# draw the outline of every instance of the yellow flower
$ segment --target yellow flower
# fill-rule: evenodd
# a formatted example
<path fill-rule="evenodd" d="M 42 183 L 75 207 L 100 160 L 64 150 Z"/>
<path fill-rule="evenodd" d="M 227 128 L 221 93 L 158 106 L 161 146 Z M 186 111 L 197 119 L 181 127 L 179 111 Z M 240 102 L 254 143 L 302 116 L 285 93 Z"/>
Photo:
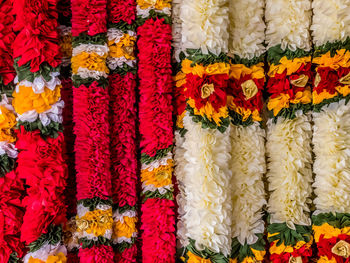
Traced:
<path fill-rule="evenodd" d="M 136 38 L 136 37 L 128 35 L 130 34 L 125 34 L 120 38 L 119 42 L 115 43 L 113 40 L 108 41 L 109 52 L 109 56 L 115 58 L 124 57 L 129 60 L 135 60 L 134 49 Z"/>
<path fill-rule="evenodd" d="M 188 259 L 187 263 L 211 263 L 211 260 L 209 259 L 205 259 L 198 256 L 194 254 L 190 251 L 188 251 L 187 256 L 188 254 Z"/>
<path fill-rule="evenodd" d="M 233 259 L 230 259 L 229 263 L 238 263 L 237 258 Z"/>
<path fill-rule="evenodd" d="M 89 211 L 83 216 L 79 218 L 78 216 L 76 217 L 77 227 L 77 231 L 80 232 L 85 231 L 89 234 L 93 234 L 95 236 L 103 236 L 107 230 L 112 229 L 113 222 L 112 213 L 112 208 L 105 210 L 99 210 Z"/>
<path fill-rule="evenodd" d="M 44 92 L 37 94 L 33 91 L 31 87 L 23 86 L 18 86 L 19 91 L 17 94 L 16 90 L 13 94 L 14 99 L 13 99 L 12 103 L 15 110 L 18 114 L 22 114 L 26 112 L 31 110 L 35 110 L 36 112 L 41 113 L 45 111 L 50 109 L 52 105 L 58 101 L 60 97 L 60 90 L 61 86 L 57 86 L 53 91 L 45 87 Z"/>
<path fill-rule="evenodd" d="M 253 249 L 252 247 L 251 250 L 253 253 L 256 259 L 256 260 L 261 261 L 263 261 L 264 257 L 266 253 L 267 252 L 263 250 L 263 251 Z"/>
<path fill-rule="evenodd" d="M 259 260 L 258 260 L 252 257 L 245 257 L 241 263 L 256 263 L 261 261 Z"/>
<path fill-rule="evenodd" d="M 153 7 L 159 10 L 161 10 L 167 7 L 170 8 L 171 6 L 171 0 L 137 0 L 137 3 L 141 9 L 146 9 L 150 7 Z"/>
<path fill-rule="evenodd" d="M 293 100 L 289 101 L 294 104 L 299 104 L 297 103 L 306 104 L 311 103 L 312 97 L 311 91 L 310 88 L 308 88 L 303 91 L 300 91 L 295 94 L 295 98 Z"/>
<path fill-rule="evenodd" d="M 280 246 L 275 245 L 278 243 L 275 241 L 272 246 L 271 246 L 269 250 L 271 254 L 275 254 L 279 255 L 283 253 L 292 253 L 294 249 L 292 248 L 294 247 L 289 246 L 285 246 L 283 242 Z"/>
<path fill-rule="evenodd" d="M 177 73 L 176 76 L 173 77 L 173 79 L 175 83 L 176 87 L 178 87 L 178 88 L 182 86 L 186 83 L 186 74 L 180 71 L 180 72 Z"/>
<path fill-rule="evenodd" d="M 270 99 L 267 105 L 268 109 L 273 111 L 274 116 L 275 116 L 284 108 L 289 108 L 289 100 L 290 98 L 288 94 L 280 93 L 277 97 Z"/>
<path fill-rule="evenodd" d="M 182 111 L 184 112 L 182 114 L 177 116 L 176 122 L 176 126 L 179 128 L 184 128 L 183 123 L 183 119 L 185 115 L 186 111 Z"/>
<path fill-rule="evenodd" d="M 332 239 L 330 238 L 336 237 L 341 234 L 345 234 L 350 235 L 350 227 L 345 227 L 341 229 L 337 228 L 332 226 L 327 223 L 325 223 L 320 226 L 313 225 L 312 227 L 314 232 L 314 237 L 316 242 L 319 242 L 319 239 L 321 235 L 325 235 L 324 236 L 323 238 L 328 239 Z"/>
<path fill-rule="evenodd" d="M 333 256 L 331 259 L 330 258 L 329 260 L 327 256 L 322 256 L 318 259 L 317 263 L 337 263 L 337 262 Z"/>
<path fill-rule="evenodd" d="M 349 85 L 345 85 L 347 86 L 337 86 L 335 89 L 341 94 L 345 97 L 346 96 L 350 94 L 350 90 Z"/>
<path fill-rule="evenodd" d="M 281 74 L 286 70 L 287 70 L 287 75 L 290 75 L 294 73 L 303 65 L 309 62 L 311 62 L 311 57 L 309 56 L 310 57 L 295 58 L 291 60 L 288 60 L 287 57 L 284 57 L 280 59 L 280 63 L 276 65 L 271 63 L 270 68 L 267 76 L 274 77 L 276 73 Z"/>
<path fill-rule="evenodd" d="M 238 80 L 239 79 L 244 76 L 247 75 L 251 74 L 252 79 L 258 79 L 265 78 L 265 74 L 263 66 L 263 63 L 258 63 L 260 64 L 254 65 L 249 68 L 242 64 L 231 64 L 230 71 L 230 78 L 234 78 Z"/>
<path fill-rule="evenodd" d="M 136 229 L 137 217 L 128 217 L 124 216 L 123 218 L 123 222 L 119 221 L 115 222 L 113 226 L 113 238 L 123 237 L 130 238 L 132 237 L 133 233 L 137 232 L 136 231 Z"/>
<path fill-rule="evenodd" d="M 106 62 L 107 54 L 101 56 L 96 53 L 92 52 L 93 53 L 83 52 L 82 52 L 77 55 L 72 57 L 71 61 L 72 63 L 72 73 L 77 75 L 79 68 L 85 68 L 89 70 L 91 70 L 109 73 L 109 70 L 106 64 Z"/>
<path fill-rule="evenodd" d="M 192 73 L 193 75 L 197 75 L 201 77 L 202 79 L 203 74 L 211 75 L 224 74 L 229 74 L 230 67 L 228 64 L 224 63 L 216 63 L 205 66 L 199 64 L 195 64 L 195 66 L 191 67 L 192 61 L 186 59 L 182 61 L 182 72 L 186 74 Z"/>
<path fill-rule="evenodd" d="M 14 142 L 16 139 L 14 136 L 13 132 L 13 128 L 14 128 L 17 122 L 16 123 L 16 118 L 13 112 L 3 106 L 0 106 L 0 141 Z"/>
<path fill-rule="evenodd" d="M 337 50 L 336 54 L 332 57 L 331 56 L 330 51 L 325 54 L 321 55 L 323 56 L 313 58 L 313 63 L 320 65 L 316 68 L 321 67 L 327 67 L 331 68 L 335 70 L 339 69 L 341 67 L 346 67 L 344 68 L 350 67 L 350 52 L 344 49 L 340 49 L 342 50 Z"/>
<path fill-rule="evenodd" d="M 315 91 L 313 91 L 312 96 L 312 100 L 313 104 L 318 104 L 327 99 L 330 99 L 338 95 L 336 92 L 333 94 L 331 94 L 325 89 L 320 93 L 319 94 Z"/>
<path fill-rule="evenodd" d="M 145 169 L 141 170 L 141 182 L 142 182 L 147 185 L 151 185 L 151 184 L 158 188 L 166 186 L 172 184 L 173 161 L 173 160 L 169 159 L 168 161 L 167 159 L 167 165 L 162 165 L 157 168 L 156 168 L 151 171 L 147 169 Z"/>
<path fill-rule="evenodd" d="M 242 120 L 245 121 L 252 115 L 253 122 L 254 121 L 261 121 L 262 119 L 258 110 L 256 108 L 253 112 L 249 109 L 246 109 L 242 107 L 238 106 L 233 102 L 233 98 L 232 96 L 228 96 L 227 99 L 227 104 L 229 108 L 237 113 L 242 116 Z"/>
<path fill-rule="evenodd" d="M 205 106 L 199 109 L 198 110 L 195 106 L 195 102 L 193 99 L 189 99 L 187 102 L 191 108 L 192 107 L 194 110 L 194 114 L 197 115 L 206 116 L 211 122 L 212 120 L 219 126 L 221 125 L 221 121 L 220 118 L 224 118 L 228 117 L 228 111 L 226 106 L 221 107 L 217 112 L 212 105 L 208 101 Z"/>
<path fill-rule="evenodd" d="M 61 252 L 56 255 L 51 255 L 47 258 L 46 262 L 40 259 L 38 259 L 31 257 L 30 258 L 28 262 L 29 263 L 66 263 L 67 261 L 66 256 Z"/>

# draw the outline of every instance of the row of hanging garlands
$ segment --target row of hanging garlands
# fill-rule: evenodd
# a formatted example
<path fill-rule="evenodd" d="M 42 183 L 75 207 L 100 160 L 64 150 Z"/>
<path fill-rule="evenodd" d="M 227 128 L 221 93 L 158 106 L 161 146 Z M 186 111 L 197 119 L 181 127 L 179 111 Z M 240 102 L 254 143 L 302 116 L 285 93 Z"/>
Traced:
<path fill-rule="evenodd" d="M 155 263 L 238 263 L 269 262 L 284 263 L 329 262 L 333 263 L 350 262 L 350 78 L 350 0 L 172 0 L 53 0 L 0 0 L 0 263 L 134 262 Z"/>

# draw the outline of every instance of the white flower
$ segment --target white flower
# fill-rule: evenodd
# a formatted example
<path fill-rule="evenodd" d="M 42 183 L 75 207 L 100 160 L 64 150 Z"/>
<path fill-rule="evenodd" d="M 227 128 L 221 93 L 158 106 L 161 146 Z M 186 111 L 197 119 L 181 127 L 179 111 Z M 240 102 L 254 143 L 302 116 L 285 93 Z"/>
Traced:
<path fill-rule="evenodd" d="M 180 11 L 182 3 L 182 0 L 173 0 L 172 3 L 172 45 L 174 48 L 173 57 L 175 61 L 180 62 L 179 55 L 182 50 L 182 43 L 181 34 L 182 28 L 180 16 Z"/>
<path fill-rule="evenodd" d="M 184 208 L 186 204 L 186 195 L 184 181 L 185 171 L 185 167 L 187 162 L 185 158 L 184 159 L 185 150 L 183 147 L 184 142 L 184 138 L 180 134 L 178 131 L 175 131 L 175 151 L 174 162 L 175 160 L 174 174 L 176 178 L 179 192 L 176 196 L 176 200 L 178 205 L 178 215 L 179 219 L 177 223 L 177 239 L 180 243 L 182 247 L 186 247 L 189 243 L 187 236 L 186 238 L 187 230 L 184 221 L 183 217 L 185 213 Z"/>
<path fill-rule="evenodd" d="M 345 105 L 345 100 L 340 101 L 323 107 L 321 112 L 317 113 L 313 113 L 314 124 L 313 135 L 313 141 L 315 157 L 314 168 L 314 173 L 316 174 L 315 181 L 313 185 L 317 198 L 313 201 L 319 212 L 329 212 L 350 213 L 350 149 L 350 104 Z"/>
<path fill-rule="evenodd" d="M 18 77 L 17 75 L 13 83 L 17 83 L 16 88 L 16 92 L 19 93 L 19 86 L 23 86 L 30 87 L 32 88 L 34 93 L 39 94 L 44 92 L 45 91 L 45 87 L 53 91 L 56 87 L 56 86 L 61 85 L 61 82 L 59 78 L 60 73 L 58 72 L 52 72 L 51 71 L 50 76 L 51 77 L 49 81 L 46 81 L 43 77 L 43 76 L 36 77 L 33 82 L 31 82 L 27 80 L 23 80 L 20 82 L 18 82 Z"/>
<path fill-rule="evenodd" d="M 83 52 L 90 53 L 88 54 L 95 53 L 99 56 L 103 56 L 107 54 L 109 50 L 107 44 L 102 45 L 90 44 L 81 44 L 72 49 L 72 56 L 76 56 Z"/>
<path fill-rule="evenodd" d="M 17 119 L 19 121 L 26 122 L 24 121 L 30 122 L 34 122 L 39 118 L 42 124 L 45 126 L 49 125 L 52 121 L 59 123 L 62 123 L 63 120 L 62 115 L 62 111 L 64 107 L 64 101 L 60 100 L 54 104 L 46 111 L 39 114 L 36 110 L 31 110 L 26 112 L 22 114 L 18 114 Z"/>
<path fill-rule="evenodd" d="M 294 224 L 303 225 L 311 225 L 308 204 L 311 202 L 310 197 L 312 190 L 311 184 L 312 180 L 312 175 L 311 164 L 312 160 L 311 149 L 311 139 L 312 133 L 309 115 L 304 115 L 299 111 L 296 118 L 292 119 L 285 119 L 280 116 L 275 124 L 271 118 L 267 123 L 268 127 L 266 150 L 268 158 L 268 170 L 267 175 L 269 183 L 269 190 L 271 193 L 268 204 L 268 210 L 271 215 L 271 223 L 286 223 L 292 229 L 294 229 Z"/>
<path fill-rule="evenodd" d="M 203 129 L 200 123 L 194 123 L 187 113 L 184 118 L 184 127 L 188 130 L 185 136 L 185 141 L 182 146 L 185 150 L 184 157 L 186 161 L 184 169 L 183 183 L 186 199 L 183 210 L 184 212 L 183 219 L 187 232 L 187 237 L 195 240 L 196 248 L 200 250 L 207 248 L 216 253 L 220 252 L 227 256 L 230 252 L 231 248 L 231 220 L 230 218 L 232 214 L 230 182 L 231 178 L 231 172 L 229 168 L 230 152 L 229 127 L 224 134 L 217 130 L 207 129 Z"/>
<path fill-rule="evenodd" d="M 50 255 L 57 255 L 58 253 L 62 253 L 66 256 L 67 255 L 67 251 L 65 246 L 59 244 L 55 245 L 51 245 L 46 242 L 40 249 L 33 252 L 28 253 L 24 256 L 23 261 L 24 263 L 28 263 L 31 257 L 32 257 L 35 259 L 39 259 L 45 262 Z"/>
<path fill-rule="evenodd" d="M 348 26 L 350 22 L 350 0 L 313 0 L 312 6 L 314 15 L 313 16 L 313 20 L 311 28 L 312 31 L 313 41 L 316 46 L 320 46 L 325 44 L 328 42 L 343 41 L 350 36 L 350 27 Z"/>
<path fill-rule="evenodd" d="M 203 54 L 208 54 L 209 51 L 217 55 L 221 53 L 228 53 L 228 37 L 229 39 L 228 26 L 229 22 L 228 15 L 228 0 L 196 0 L 194 1 L 183 1 L 181 6 L 180 17 L 182 21 L 182 45 L 183 49 L 201 49 Z"/>
<path fill-rule="evenodd" d="M 5 141 L 0 141 L 0 155 L 2 155 L 6 154 L 11 158 L 17 158 L 17 154 L 18 155 L 17 149 L 13 143 L 9 143 Z"/>
<path fill-rule="evenodd" d="M 284 51 L 287 47 L 294 52 L 297 48 L 309 51 L 311 48 L 311 43 L 309 31 L 311 22 L 311 0 L 266 0 L 265 17 L 266 25 L 267 23 L 266 37 L 268 48 L 281 44 L 281 47 Z"/>
<path fill-rule="evenodd" d="M 230 28 L 229 53 L 237 55 L 243 58 L 251 59 L 256 56 L 260 56 L 265 50 L 263 44 L 265 37 L 265 24 L 263 18 L 265 5 L 264 0 L 236 0 L 234 1 L 230 1 L 229 9 L 230 21 Z"/>
<path fill-rule="evenodd" d="M 255 123 L 247 127 L 231 125 L 231 133 L 230 135 L 232 147 L 231 154 L 231 166 L 232 176 L 231 185 L 233 210 L 232 215 L 232 238 L 237 237 L 239 242 L 243 245 L 247 242 L 249 245 L 253 244 L 258 240 L 257 233 L 264 233 L 264 222 L 262 219 L 262 208 L 266 203 L 263 179 L 263 175 L 266 171 L 265 156 L 265 131 L 260 128 L 259 123 Z"/>

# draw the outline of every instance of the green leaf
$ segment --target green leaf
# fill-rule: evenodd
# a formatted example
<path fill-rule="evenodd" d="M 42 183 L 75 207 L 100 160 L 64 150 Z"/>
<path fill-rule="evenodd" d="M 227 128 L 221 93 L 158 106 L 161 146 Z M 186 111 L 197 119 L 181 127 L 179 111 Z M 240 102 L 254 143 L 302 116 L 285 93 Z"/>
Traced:
<path fill-rule="evenodd" d="M 167 188 L 166 191 L 164 194 L 159 193 L 158 189 L 155 191 L 149 191 L 143 192 L 141 195 L 143 204 L 147 199 L 156 199 L 154 198 L 161 199 L 165 199 L 174 200 L 174 198 L 173 189 L 168 190 Z"/>
<path fill-rule="evenodd" d="M 111 240 L 106 238 L 102 236 L 98 236 L 97 239 L 98 240 L 92 240 L 85 237 L 80 239 L 79 240 L 80 243 L 82 243 L 82 247 L 83 249 L 88 248 L 97 247 L 101 245 L 111 246 Z"/>
<path fill-rule="evenodd" d="M 350 37 L 347 37 L 345 41 L 338 41 L 328 42 L 325 44 L 321 46 L 315 47 L 314 56 L 315 57 L 319 57 L 326 53 L 330 51 L 331 57 L 332 57 L 337 53 L 335 52 L 341 49 L 350 50 Z"/>
<path fill-rule="evenodd" d="M 105 45 L 107 42 L 107 38 L 105 34 L 99 34 L 92 36 L 87 35 L 86 33 L 79 34 L 79 36 L 73 37 L 72 38 L 72 47 L 74 48 L 82 44 L 90 44 L 101 45 Z"/>
<path fill-rule="evenodd" d="M 95 197 L 91 199 L 88 199 L 90 198 L 78 200 L 77 204 L 80 205 L 81 203 L 84 207 L 88 207 L 89 209 L 89 211 L 94 211 L 98 205 L 107 205 L 112 207 L 113 202 L 110 198 L 104 199 L 99 198 L 101 197 Z"/>
<path fill-rule="evenodd" d="M 249 68 L 250 67 L 259 63 L 264 62 L 265 54 L 261 54 L 260 56 L 256 56 L 251 59 L 242 58 L 237 55 L 235 55 L 233 56 L 235 57 L 230 59 L 232 64 L 242 64 Z"/>
<path fill-rule="evenodd" d="M 97 82 L 99 87 L 103 87 L 104 88 L 108 87 L 108 79 L 103 77 L 99 78 L 101 79 L 89 78 L 82 78 L 78 75 L 73 75 L 72 79 L 74 87 L 78 88 L 79 87 L 82 85 L 84 85 L 88 87 L 94 82 Z"/>
<path fill-rule="evenodd" d="M 50 66 L 47 62 L 43 62 L 39 67 L 39 70 L 35 72 L 31 72 L 31 65 L 30 67 L 31 62 L 27 62 L 27 63 L 19 67 L 18 64 L 19 59 L 20 61 L 20 57 L 14 59 L 14 67 L 16 71 L 18 77 L 18 81 L 27 80 L 31 82 L 33 82 L 36 77 L 38 77 L 42 76 L 46 81 L 50 81 L 52 78 L 49 74 L 53 72 L 58 72 L 60 71 L 60 67 L 54 68 Z"/>
<path fill-rule="evenodd" d="M 289 49 L 288 48 L 284 50 L 282 49 L 280 44 L 277 45 L 268 49 L 267 56 L 267 61 L 271 64 L 278 65 L 282 57 L 286 56 L 288 60 L 293 60 L 291 59 L 305 57 L 312 55 L 310 51 L 306 51 L 302 49 L 297 48 L 295 51 L 293 51 Z"/>
<path fill-rule="evenodd" d="M 141 156 L 141 163 L 144 164 L 149 164 L 154 161 L 162 158 L 166 157 L 168 153 L 172 151 L 173 147 L 173 145 L 172 145 L 167 148 L 163 149 L 161 149 L 157 150 L 155 156 L 150 156 L 145 153 L 142 153 Z"/>
<path fill-rule="evenodd" d="M 62 230 L 61 226 L 50 225 L 47 230 L 47 233 L 41 235 L 37 240 L 33 242 L 28 245 L 29 249 L 30 252 L 34 252 L 40 249 L 43 245 L 47 243 L 47 244 L 54 245 L 58 244 L 61 240 L 62 234 Z"/>
<path fill-rule="evenodd" d="M 108 28 L 115 28 L 120 30 L 124 32 L 125 33 L 127 33 L 127 31 L 135 31 L 136 29 L 136 23 L 128 24 L 128 23 L 124 21 L 121 21 L 117 23 L 110 23 L 108 24 Z"/>
<path fill-rule="evenodd" d="M 11 252 L 8 263 L 20 263 L 21 261 L 19 257 L 18 256 L 17 252 L 13 252 L 12 254 Z"/>

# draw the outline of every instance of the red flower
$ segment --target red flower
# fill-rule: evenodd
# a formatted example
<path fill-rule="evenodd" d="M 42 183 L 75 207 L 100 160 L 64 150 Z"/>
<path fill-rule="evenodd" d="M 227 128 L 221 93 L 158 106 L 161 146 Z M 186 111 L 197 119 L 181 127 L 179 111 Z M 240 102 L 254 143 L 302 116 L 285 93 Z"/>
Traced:
<path fill-rule="evenodd" d="M 262 95 L 262 91 L 264 88 L 264 80 L 263 78 L 259 79 L 253 79 L 250 77 L 252 76 L 249 74 L 242 77 L 238 80 L 234 79 L 230 79 L 229 81 L 228 88 L 228 95 L 234 96 L 233 97 L 233 101 L 236 105 L 253 111 L 256 109 L 260 112 L 261 112 L 263 105 Z M 241 86 L 245 81 L 249 80 L 253 80 L 258 89 L 258 91 L 255 96 L 247 100 L 244 94 Z"/>
<path fill-rule="evenodd" d="M 117 0 L 119 1 L 113 0 L 109 0 L 107 9 L 108 11 L 108 21 L 111 23 L 118 23 L 123 21 L 129 24 L 132 24 L 136 17 L 136 4 L 135 0 Z"/>
<path fill-rule="evenodd" d="M 217 111 L 222 107 L 226 105 L 226 89 L 228 82 L 228 74 L 207 75 L 203 75 L 202 78 L 197 75 L 191 73 L 186 75 L 186 82 L 184 85 L 186 98 L 190 98 L 194 99 L 196 108 L 199 109 L 205 106 L 209 102 L 214 108 Z M 203 97 L 203 93 L 202 88 L 206 85 L 212 85 L 213 89 L 211 95 Z"/>

